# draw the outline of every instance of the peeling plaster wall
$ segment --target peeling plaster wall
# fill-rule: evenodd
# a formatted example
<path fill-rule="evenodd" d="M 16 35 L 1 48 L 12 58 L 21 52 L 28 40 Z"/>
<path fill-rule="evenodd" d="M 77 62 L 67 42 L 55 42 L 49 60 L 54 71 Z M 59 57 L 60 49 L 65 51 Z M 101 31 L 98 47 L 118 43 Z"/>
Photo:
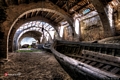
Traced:
<path fill-rule="evenodd" d="M 116 35 L 120 35 L 120 5 L 119 5 L 116 10 L 115 12 L 114 10 L 114 14 L 112 15 L 114 15 L 115 25 L 115 31 L 116 29 L 115 33 L 116 31 Z"/>
<path fill-rule="evenodd" d="M 101 22 L 101 21 L 98 15 L 93 17 L 92 17 L 88 19 L 80 21 L 81 31 L 81 36 L 83 41 L 88 41 L 99 40 L 104 38 L 104 36 L 103 31 L 104 33 L 103 28 Z"/>

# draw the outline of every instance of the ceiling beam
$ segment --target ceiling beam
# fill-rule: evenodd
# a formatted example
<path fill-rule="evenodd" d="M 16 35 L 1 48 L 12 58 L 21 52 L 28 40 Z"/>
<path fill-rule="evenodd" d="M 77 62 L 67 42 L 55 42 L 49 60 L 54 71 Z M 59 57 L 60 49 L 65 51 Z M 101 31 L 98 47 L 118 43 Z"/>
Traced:
<path fill-rule="evenodd" d="M 48 25 L 43 28 L 47 28 L 49 25 L 48 23 Z"/>
<path fill-rule="evenodd" d="M 80 0 L 76 0 L 73 4 L 72 6 L 69 6 L 69 10 L 70 10 L 81 2 L 81 0 L 79 1 Z"/>
<path fill-rule="evenodd" d="M 61 7 L 64 8 L 65 7 L 67 3 L 66 3 Z"/>
<path fill-rule="evenodd" d="M 50 27 L 49 26 L 48 31 L 52 28 L 54 27 Z"/>
<path fill-rule="evenodd" d="M 66 20 L 63 18 L 60 20 L 58 21 L 60 22 Z"/>
<path fill-rule="evenodd" d="M 50 18 L 51 19 L 55 16 L 55 12 Z"/>
<path fill-rule="evenodd" d="M 36 13 L 34 10 L 31 14 L 31 17 L 33 17 Z"/>
<path fill-rule="evenodd" d="M 30 13 L 26 14 L 26 18 L 28 18 L 28 14 Z"/>
<path fill-rule="evenodd" d="M 44 12 L 45 11 L 41 11 L 41 16 L 44 17 L 44 14 L 43 16 Z"/>
<path fill-rule="evenodd" d="M 49 15 L 49 12 L 47 12 L 47 15 L 46 13 L 45 18 Z"/>
<path fill-rule="evenodd" d="M 21 0 L 18 0 L 18 6 L 21 2 Z"/>
<path fill-rule="evenodd" d="M 56 21 L 61 17 L 59 16 L 55 18 L 57 19 L 53 20 Z"/>
<path fill-rule="evenodd" d="M 84 11 L 86 9 L 90 9 L 90 11 L 94 11 L 95 10 L 94 6 L 90 6 L 93 4 L 90 4 L 80 10 L 79 11 L 80 13 Z M 89 12 L 88 11 L 88 13 L 89 13 Z"/>
<path fill-rule="evenodd" d="M 69 10 L 72 14 L 74 11 L 72 13 L 72 9 L 76 11 L 77 10 L 81 7 L 85 5 L 87 3 L 89 3 L 84 0 L 80 0 L 82 1 L 77 2 L 74 6 L 69 9 Z M 77 9 L 73 9 L 76 7 L 79 7 Z"/>
<path fill-rule="evenodd" d="M 8 0 L 5 0 L 6 5 L 9 6 Z"/>
<path fill-rule="evenodd" d="M 80 10 L 87 7 L 89 4 L 90 3 L 87 3 L 75 11 L 79 13 Z M 74 13 L 75 13 L 75 12 L 74 11 Z"/>
<path fill-rule="evenodd" d="M 20 4 L 23 3 L 25 3 L 26 0 L 20 0 Z"/>
<path fill-rule="evenodd" d="M 31 12 L 31 18 L 33 16 L 33 12 Z"/>
<path fill-rule="evenodd" d="M 64 19 L 63 19 L 58 22 L 60 23 L 65 21 L 65 19 Z"/>
<path fill-rule="evenodd" d="M 36 17 L 39 13 L 39 10 L 38 12 L 37 10 L 35 15 Z"/>
<path fill-rule="evenodd" d="M 59 0 L 55 3 L 57 4 L 61 1 Z"/>

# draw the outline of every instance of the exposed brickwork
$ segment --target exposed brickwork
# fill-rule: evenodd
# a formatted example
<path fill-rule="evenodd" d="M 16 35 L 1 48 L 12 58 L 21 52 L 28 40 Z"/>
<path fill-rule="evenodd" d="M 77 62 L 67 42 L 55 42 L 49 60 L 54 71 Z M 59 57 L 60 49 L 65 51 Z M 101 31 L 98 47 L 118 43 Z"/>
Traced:
<path fill-rule="evenodd" d="M 99 16 L 97 16 L 83 21 L 81 21 L 81 32 L 82 40 L 84 41 L 88 41 L 99 40 L 104 38 L 104 34 L 102 33 L 104 33 L 101 22 Z"/>
<path fill-rule="evenodd" d="M 93 2 L 92 3 L 96 9 L 99 15 L 103 26 L 104 32 L 104 36 L 107 37 L 113 36 L 113 33 L 111 28 L 109 22 L 107 15 L 104 9 L 105 8 L 103 4 L 98 0 L 89 0 Z"/>
<path fill-rule="evenodd" d="M 120 35 L 120 4 L 117 8 L 117 9 L 114 13 L 114 14 L 115 25 L 116 35 Z"/>

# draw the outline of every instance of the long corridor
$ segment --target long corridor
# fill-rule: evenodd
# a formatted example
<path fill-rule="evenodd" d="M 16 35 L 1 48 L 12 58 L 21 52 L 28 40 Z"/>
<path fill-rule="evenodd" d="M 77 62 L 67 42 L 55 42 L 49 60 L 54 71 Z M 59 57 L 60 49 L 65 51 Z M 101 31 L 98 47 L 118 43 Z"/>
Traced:
<path fill-rule="evenodd" d="M 5 63 L 5 67 L 2 72 L 3 76 L 3 79 L 6 80 L 72 80 L 68 74 L 64 71 L 54 57 L 53 54 L 45 51 L 39 51 L 41 52 L 27 53 L 9 53 L 8 56 L 8 62 Z"/>

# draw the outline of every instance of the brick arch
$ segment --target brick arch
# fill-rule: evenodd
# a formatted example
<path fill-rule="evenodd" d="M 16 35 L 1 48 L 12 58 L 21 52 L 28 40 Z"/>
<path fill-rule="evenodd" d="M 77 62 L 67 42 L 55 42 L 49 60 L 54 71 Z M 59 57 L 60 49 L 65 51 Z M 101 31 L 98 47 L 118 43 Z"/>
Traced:
<path fill-rule="evenodd" d="M 67 13 L 62 10 L 60 8 L 56 8 L 57 7 L 52 4 L 52 5 L 47 3 L 47 2 L 46 5 L 42 5 L 42 3 L 40 3 L 41 5 L 39 5 L 40 7 L 38 8 L 38 6 L 35 6 L 33 9 L 28 9 L 26 11 L 23 10 L 23 12 L 21 11 L 20 12 L 22 12 L 21 14 L 18 15 L 17 13 L 16 15 L 13 16 L 19 16 L 18 17 L 14 19 L 13 23 L 11 24 L 11 27 L 9 28 L 9 32 L 8 32 L 8 38 L 13 27 L 16 24 L 17 21 L 19 21 L 21 17 L 22 18 L 24 15 L 30 13 L 30 12 L 35 12 L 35 11 L 48 11 L 49 12 L 55 13 L 65 18 L 66 21 L 68 21 L 69 24 L 71 25 L 72 28 L 72 18 L 71 17 L 69 17 L 69 15 Z M 44 2 L 43 4 L 45 4 Z M 30 4 L 27 4 L 30 5 Z M 37 7 L 35 8 L 35 7 Z M 41 8 L 41 7 L 43 7 Z M 61 12 L 63 12 L 61 13 Z M 50 6 L 50 7 L 49 7 Z M 51 6 L 52 6 L 52 7 Z M 18 11 L 18 10 L 17 11 Z M 14 12 L 15 13 L 15 12 Z M 18 13 L 18 12 L 17 12 Z M 9 14 L 8 15 L 9 15 Z M 10 17 L 10 16 L 9 17 Z"/>
<path fill-rule="evenodd" d="M 28 31 L 23 34 L 20 36 L 21 32 L 18 37 L 20 37 L 20 39 L 17 40 L 20 41 L 24 37 L 24 35 L 28 34 L 29 35 L 28 33 L 33 31 L 33 30 Z M 44 30 L 48 33 L 52 41 L 52 38 L 49 32 L 45 29 Z M 34 31 L 41 34 L 40 35 L 42 35 L 42 33 L 38 31 Z M 36 40 L 39 36 L 36 36 Z M 40 28 L 42 29 L 41 27 Z M 33 33 L 34 34 L 34 33 Z M 35 35 L 34 36 L 35 36 Z M 45 37 L 46 37 L 46 36 Z"/>
<path fill-rule="evenodd" d="M 14 51 L 19 49 L 18 48 L 19 45 L 18 45 L 22 40 L 23 39 L 26 37 L 30 37 L 32 36 L 26 35 L 24 36 L 23 36 L 19 39 L 18 44 L 13 45 Z M 34 35 L 33 34 L 32 38 L 34 38 L 34 39 L 39 41 L 39 39 Z"/>
<path fill-rule="evenodd" d="M 92 1 L 91 2 L 97 11 L 102 23 L 104 31 L 104 37 L 109 37 L 114 35 L 114 30 L 115 29 L 111 28 L 108 18 L 108 17 L 105 11 L 105 7 L 102 2 L 99 1 L 101 0 L 90 0 L 88 1 Z"/>
<path fill-rule="evenodd" d="M 18 23 L 19 19 L 22 18 L 26 14 L 30 13 L 30 12 L 32 12 L 32 11 L 40 11 L 40 10 L 43 10 L 43 11 L 49 11 L 49 12 L 52 12 L 60 15 L 66 19 L 67 19 L 68 22 L 70 22 L 70 24 L 72 24 L 69 18 L 66 18 L 66 16 L 61 13 L 60 13 L 54 10 L 51 10 L 51 9 L 45 9 L 45 8 L 37 8 L 37 9 L 32 9 L 32 10 L 29 10 L 20 15 L 18 18 L 13 22 L 12 26 L 10 28 L 9 32 L 8 32 L 8 39 L 11 32 L 11 31 L 13 32 L 12 29 L 14 29 L 15 30 L 15 27 L 14 26 L 16 23 Z M 45 22 L 47 21 L 47 22 L 49 22 L 49 23 L 54 23 L 47 20 L 45 20 Z M 41 19 L 44 19 L 44 18 L 41 18 Z M 54 24 L 51 24 L 55 26 Z M 40 17 L 39 17 L 40 18 Z"/>
<path fill-rule="evenodd" d="M 27 11 L 36 9 L 40 9 L 40 7 L 42 11 L 44 7 L 45 10 L 49 10 L 56 13 L 62 15 L 60 16 L 64 16 L 64 19 L 68 21 L 70 25 L 71 24 L 72 26 L 73 19 L 72 21 L 72 16 L 71 16 L 66 12 L 61 9 L 57 6 L 51 2 L 50 3 L 44 2 L 40 3 L 42 2 L 39 2 L 35 3 L 25 4 L 15 5 L 11 5 L 6 8 L 6 16 L 7 14 L 6 19 L 1 25 L 4 33 L 4 43 L 2 44 L 5 44 L 4 47 L 6 49 L 2 50 L 1 55 L 4 57 L 2 58 L 7 58 L 8 49 L 9 45 L 8 47 L 9 39 L 10 41 L 12 40 L 8 37 L 10 37 L 10 32 L 11 34 L 12 30 L 14 30 L 13 26 L 14 26 L 15 23 L 16 25 L 17 21 L 21 20 L 18 18 L 20 18 L 21 14 L 23 14 Z M 42 5 L 43 4 L 45 5 Z"/>
<path fill-rule="evenodd" d="M 34 30 L 31 30 L 26 32 L 20 36 L 21 33 L 17 36 L 16 37 L 14 40 L 13 47 L 11 48 L 14 48 L 10 51 L 14 51 L 18 49 L 18 44 L 17 43 L 21 42 L 21 40 L 25 37 L 31 37 L 29 33 L 30 32 Z M 42 36 L 42 33 L 38 31 L 34 31 L 37 32 L 37 35 L 39 34 L 40 36 L 36 36 L 36 33 L 35 35 L 34 32 L 32 37 L 37 40 L 39 41 L 41 34 Z M 45 31 L 50 35 L 48 31 L 46 29 Z M 50 37 L 52 40 L 51 36 Z M 19 39 L 17 38 L 20 37 Z M 46 39 L 46 36 L 45 37 Z"/>
<path fill-rule="evenodd" d="M 27 32 L 22 35 L 21 36 L 18 40 L 18 43 L 20 41 L 25 37 L 31 37 L 31 33 L 32 35 L 32 37 L 36 39 L 37 41 L 39 37 L 40 38 L 42 34 L 43 33 L 41 33 L 37 31 L 33 31 L 36 32 L 41 35 L 39 35 L 39 36 L 34 33 L 30 31 L 29 31 Z"/>
<path fill-rule="evenodd" d="M 36 31 L 30 32 L 32 31 L 29 31 L 27 32 L 22 35 L 21 36 L 19 39 L 17 37 L 16 43 L 19 43 L 17 44 L 13 44 L 14 50 L 17 50 L 18 46 L 18 45 L 21 41 L 23 38 L 27 37 L 31 37 L 31 32 L 33 36 L 32 36 L 34 39 L 39 41 L 40 37 L 42 34 L 41 32 Z M 36 32 L 37 32 L 37 34 L 33 33 Z"/>
<path fill-rule="evenodd" d="M 14 45 L 13 44 L 14 35 L 17 29 L 24 24 L 31 21 L 41 21 L 42 19 L 42 21 L 47 23 L 54 27 L 54 28 L 58 34 L 59 36 L 59 34 L 56 28 L 57 27 L 54 22 L 51 22 L 51 21 L 40 16 L 36 16 L 36 17 L 29 18 L 22 20 L 20 20 L 14 25 L 12 30 L 10 34 L 9 41 L 9 45 L 8 43 L 9 47 L 9 51 L 12 52 L 13 51 L 13 47 L 10 45 Z"/>

